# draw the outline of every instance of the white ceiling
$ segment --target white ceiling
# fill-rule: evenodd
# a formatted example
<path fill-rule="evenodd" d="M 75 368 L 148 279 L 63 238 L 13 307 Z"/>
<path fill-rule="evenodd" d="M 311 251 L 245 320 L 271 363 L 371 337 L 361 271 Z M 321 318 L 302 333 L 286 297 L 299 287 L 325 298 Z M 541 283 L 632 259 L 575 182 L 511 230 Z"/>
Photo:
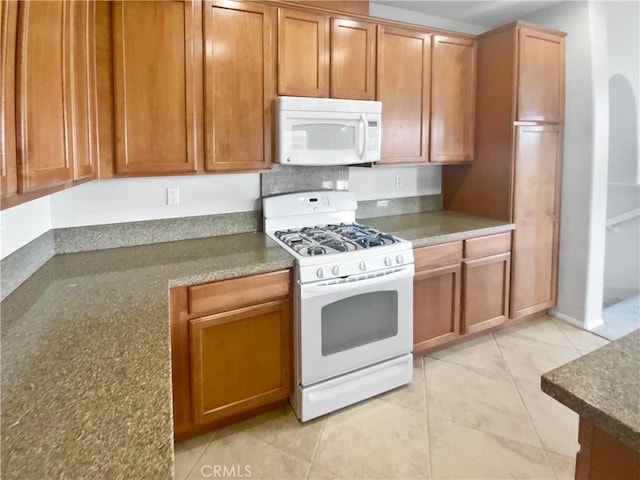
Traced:
<path fill-rule="evenodd" d="M 443 1 L 419 0 L 371 0 L 371 2 L 403 9 L 475 25 L 493 28 L 521 19 L 531 13 L 561 2 L 558 1 L 544 1 L 510 0 L 488 1 L 484 0 L 472 1 L 459 1 L 455 0 Z"/>

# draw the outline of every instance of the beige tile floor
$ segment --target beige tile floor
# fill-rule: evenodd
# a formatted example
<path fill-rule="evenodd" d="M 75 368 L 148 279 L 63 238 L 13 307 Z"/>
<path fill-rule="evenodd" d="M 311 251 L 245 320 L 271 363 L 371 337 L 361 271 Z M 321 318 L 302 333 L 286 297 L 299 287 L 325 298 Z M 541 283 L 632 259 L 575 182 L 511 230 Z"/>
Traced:
<path fill-rule="evenodd" d="M 229 478 L 300 479 L 566 479 L 573 478 L 578 426 L 577 415 L 542 392 L 539 387 L 541 374 L 609 342 L 556 319 L 546 317 L 437 352 L 414 361 L 414 379 L 412 384 L 304 424 L 299 423 L 289 406 L 175 445 L 175 479 Z"/>

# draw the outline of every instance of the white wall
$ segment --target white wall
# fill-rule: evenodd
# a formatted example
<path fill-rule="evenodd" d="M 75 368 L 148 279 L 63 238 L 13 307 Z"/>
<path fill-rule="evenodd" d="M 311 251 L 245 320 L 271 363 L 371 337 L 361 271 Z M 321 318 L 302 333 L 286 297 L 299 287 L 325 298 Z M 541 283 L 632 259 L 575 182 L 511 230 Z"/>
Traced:
<path fill-rule="evenodd" d="M 455 31 L 473 34 L 480 34 L 489 28 L 443 18 L 418 12 L 411 11 L 372 2 L 370 2 L 369 9 L 369 14 L 374 17 L 384 18 L 393 20 Z"/>
<path fill-rule="evenodd" d="M 51 229 L 51 222 L 50 201 L 50 197 L 44 197 L 1 211 L 0 214 L 0 258 L 3 258 L 41 235 Z"/>
<path fill-rule="evenodd" d="M 260 186 L 259 173 L 237 174 L 131 178 L 98 180 L 51 195 L 51 211 L 52 227 L 56 228 L 125 222 L 256 210 L 259 209 Z M 166 188 L 179 188 L 179 204 L 168 206 Z"/>
<path fill-rule="evenodd" d="M 601 323 L 601 313 L 603 276 L 608 134 L 607 86 L 606 65 L 606 28 L 604 20 L 596 5 L 585 2 L 566 2 L 537 12 L 527 17 L 527 20 L 567 32 L 566 45 L 566 99 L 561 222 L 557 313 L 564 317 L 588 328 L 594 327 Z"/>
<path fill-rule="evenodd" d="M 0 258 L 3 258 L 51 228 L 58 228 L 104 224 L 247 211 L 260 209 L 260 174 L 256 173 L 188 176 L 172 176 L 95 180 L 0 212 L 0 222 L 2 233 L 2 243 L 0 247 Z M 382 198 L 396 198 L 420 195 L 439 194 L 441 190 L 441 166 L 362 168 L 350 167 L 350 189 L 356 193 L 359 200 L 368 200 Z M 180 191 L 180 204 L 175 206 L 166 206 L 166 188 L 178 187 Z M 402 175 L 402 187 L 395 187 L 396 174 Z"/>

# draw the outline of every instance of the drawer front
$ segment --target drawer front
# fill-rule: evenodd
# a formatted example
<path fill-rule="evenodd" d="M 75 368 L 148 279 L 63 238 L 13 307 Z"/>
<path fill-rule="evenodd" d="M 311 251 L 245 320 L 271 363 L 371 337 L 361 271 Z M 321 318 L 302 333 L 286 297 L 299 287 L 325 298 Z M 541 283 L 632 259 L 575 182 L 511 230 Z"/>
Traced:
<path fill-rule="evenodd" d="M 290 287 L 290 270 L 281 271 L 236 278 L 188 287 L 188 314 L 193 315 L 221 312 L 236 308 L 282 297 L 289 295 Z"/>
<path fill-rule="evenodd" d="M 463 250 L 462 241 L 448 243 L 435 245 L 431 246 L 421 247 L 414 249 L 414 255 L 415 269 L 417 270 L 459 263 L 462 259 L 462 254 Z"/>
<path fill-rule="evenodd" d="M 506 233 L 476 238 L 465 240 L 464 251 L 465 258 L 472 258 L 488 256 L 503 253 L 507 253 L 511 251 L 511 232 Z"/>

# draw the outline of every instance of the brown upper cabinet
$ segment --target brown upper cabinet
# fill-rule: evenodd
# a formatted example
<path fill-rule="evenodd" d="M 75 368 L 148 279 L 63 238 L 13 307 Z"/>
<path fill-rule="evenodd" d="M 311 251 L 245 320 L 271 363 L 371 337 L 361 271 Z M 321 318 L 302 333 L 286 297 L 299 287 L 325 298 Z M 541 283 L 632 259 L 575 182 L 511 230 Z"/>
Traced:
<path fill-rule="evenodd" d="M 67 57 L 73 2 L 52 1 L 48 2 L 23 2 L 19 4 L 19 39 L 17 47 L 18 62 L 16 76 L 18 146 L 19 192 L 23 193 L 55 186 L 72 179 L 73 152 L 71 146 L 72 138 L 70 130 L 70 99 L 66 91 Z"/>
<path fill-rule="evenodd" d="M 473 160 L 474 140 L 474 130 L 476 51 L 475 40 L 471 37 L 459 37 L 437 35 L 433 36 L 431 74 L 431 114 L 430 163 L 448 163 L 467 162 Z"/>
<path fill-rule="evenodd" d="M 275 66 L 276 50 L 275 29 L 275 7 L 245 2 L 214 1 L 205 3 L 205 117 L 206 171 L 231 171 L 264 169 L 270 166 L 272 151 L 272 130 L 274 126 L 272 108 L 275 95 Z"/>
<path fill-rule="evenodd" d="M 378 25 L 377 67 L 377 99 L 383 103 L 382 116 L 383 130 L 381 160 L 377 163 L 384 164 L 411 163 L 424 163 L 428 162 L 429 145 L 430 87 L 429 83 L 431 67 L 431 34 L 422 31 L 383 25 Z"/>
<path fill-rule="evenodd" d="M 116 151 L 115 174 L 154 174 L 195 172 L 201 157 L 202 117 L 202 5 L 200 1 L 119 1 L 112 4 Z"/>
<path fill-rule="evenodd" d="M 17 175 L 15 105 L 15 72 L 16 50 L 17 22 L 18 3 L 4 0 L 0 2 L 0 144 L 0 161 L 1 195 L 3 199 L 17 193 Z"/>
<path fill-rule="evenodd" d="M 563 121 L 564 113 L 564 67 L 565 41 L 563 36 L 538 30 L 534 28 L 519 28 L 518 33 L 518 79 L 517 120 L 524 121 L 536 121 L 557 123 Z"/>
<path fill-rule="evenodd" d="M 331 18 L 330 93 L 331 98 L 341 98 L 367 100 L 375 100 L 375 69 L 376 47 L 376 25 L 372 23 L 341 18 Z"/>
<path fill-rule="evenodd" d="M 329 32 L 330 20 L 328 16 L 321 14 L 292 9 L 279 8 L 278 14 L 278 95 L 318 97 L 327 97 L 329 93 Z"/>
<path fill-rule="evenodd" d="M 319 13 L 280 8 L 278 16 L 278 93 L 282 95 L 370 100 L 375 100 L 376 23 L 342 17 L 332 17 Z"/>

